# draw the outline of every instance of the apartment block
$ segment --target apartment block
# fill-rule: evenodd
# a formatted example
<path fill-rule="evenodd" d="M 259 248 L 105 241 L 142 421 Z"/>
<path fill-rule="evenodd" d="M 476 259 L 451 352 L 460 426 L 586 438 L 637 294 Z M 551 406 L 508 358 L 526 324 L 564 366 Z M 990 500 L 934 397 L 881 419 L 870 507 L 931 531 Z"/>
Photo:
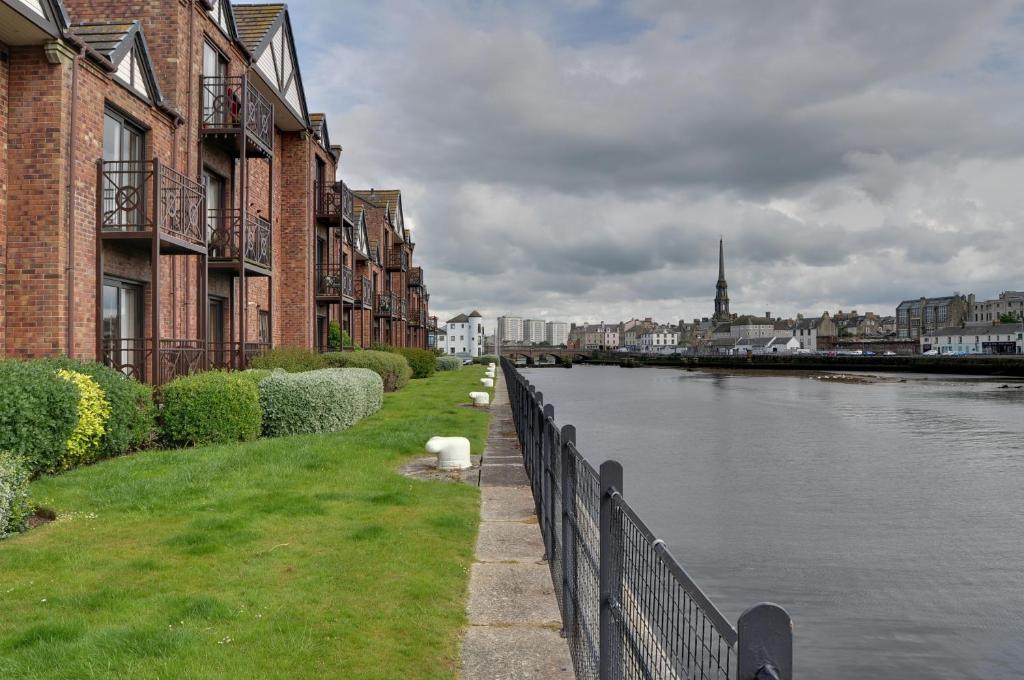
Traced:
<path fill-rule="evenodd" d="M 532 344 L 538 344 L 545 341 L 546 324 L 543 320 L 527 319 L 522 322 L 523 333 L 523 341 Z"/>
<path fill-rule="evenodd" d="M 563 346 L 568 345 L 570 325 L 568 322 L 556 321 L 550 321 L 545 324 L 545 341 L 552 346 Z"/>
<path fill-rule="evenodd" d="M 497 318 L 497 338 L 502 344 L 511 343 L 520 343 L 524 341 L 524 326 L 522 318 L 510 316 L 503 316 Z"/>
<path fill-rule="evenodd" d="M 0 301 L 0 356 L 32 357 L 62 354 L 103 361 L 134 377 L 158 384 L 196 369 L 245 367 L 252 356 L 276 344 L 329 349 L 332 321 L 348 334 L 352 345 L 367 347 L 374 341 L 425 347 L 430 318 L 422 268 L 412 266 L 413 240 L 403 224 L 399 191 L 360 197 L 338 178 L 341 149 L 330 140 L 326 115 L 308 112 L 290 14 L 284 4 L 235 5 L 221 0 L 151 0 L 145 3 L 101 0 L 0 0 Z"/>

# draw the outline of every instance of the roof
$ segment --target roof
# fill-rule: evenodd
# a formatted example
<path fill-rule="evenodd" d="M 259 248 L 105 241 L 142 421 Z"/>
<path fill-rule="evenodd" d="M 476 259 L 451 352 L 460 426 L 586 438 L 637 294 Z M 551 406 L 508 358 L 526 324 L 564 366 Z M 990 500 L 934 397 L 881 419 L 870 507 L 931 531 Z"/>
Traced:
<path fill-rule="evenodd" d="M 769 325 L 774 327 L 775 322 L 772 319 L 764 317 L 757 317 L 750 315 L 742 315 L 732 320 L 731 323 L 735 325 Z"/>
<path fill-rule="evenodd" d="M 309 116 L 310 123 L 314 134 L 325 148 L 329 150 L 331 145 L 330 144 L 329 135 L 327 127 L 326 116 L 324 113 L 310 113 Z"/>
<path fill-rule="evenodd" d="M 73 24 L 71 28 L 75 34 L 93 50 L 113 61 L 115 54 L 119 57 L 129 36 L 138 23 L 137 21 L 125 19 L 100 22 L 86 22 Z"/>
<path fill-rule="evenodd" d="M 403 222 L 401 203 L 401 191 L 396 189 L 390 190 L 371 189 L 369 190 L 352 190 L 355 195 L 379 207 L 385 208 L 389 216 L 392 221 L 392 225 L 403 239 L 405 238 L 405 228 Z"/>
<path fill-rule="evenodd" d="M 467 323 L 470 319 L 464 314 L 460 314 L 450 319 L 449 319 L 447 323 Z"/>
<path fill-rule="evenodd" d="M 711 340 L 710 343 L 712 346 L 729 347 L 737 345 L 737 339 L 732 337 L 727 338 L 716 338 Z"/>
<path fill-rule="evenodd" d="M 956 295 L 952 295 L 950 296 L 946 296 L 927 298 L 929 297 L 924 298 L 926 304 L 931 305 L 951 302 L 960 298 L 962 296 Z M 921 298 L 910 300 L 905 300 L 899 303 L 897 309 L 920 306 Z"/>
<path fill-rule="evenodd" d="M 287 8 L 283 3 L 270 4 L 232 5 L 238 37 L 249 51 L 255 55 L 255 51 L 278 17 Z"/>
<path fill-rule="evenodd" d="M 152 103 L 161 104 L 163 100 L 141 24 L 138 20 L 119 19 L 99 22 L 83 22 L 71 25 L 71 31 L 95 52 L 107 58 L 115 67 L 114 78 L 131 92 Z"/>
<path fill-rule="evenodd" d="M 470 318 L 476 317 L 478 318 L 482 318 L 482 316 L 477 310 L 473 310 L 469 315 Z"/>

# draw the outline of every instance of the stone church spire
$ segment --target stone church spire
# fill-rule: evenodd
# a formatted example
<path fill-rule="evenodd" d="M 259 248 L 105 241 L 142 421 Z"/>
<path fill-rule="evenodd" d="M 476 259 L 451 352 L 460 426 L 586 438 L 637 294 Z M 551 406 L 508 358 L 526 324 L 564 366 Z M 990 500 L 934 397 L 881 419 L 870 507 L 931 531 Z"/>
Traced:
<path fill-rule="evenodd" d="M 725 276 L 724 257 L 724 239 L 720 238 L 719 259 L 719 274 L 716 286 L 715 311 L 713 318 L 716 321 L 725 321 L 730 318 L 729 301 Z"/>

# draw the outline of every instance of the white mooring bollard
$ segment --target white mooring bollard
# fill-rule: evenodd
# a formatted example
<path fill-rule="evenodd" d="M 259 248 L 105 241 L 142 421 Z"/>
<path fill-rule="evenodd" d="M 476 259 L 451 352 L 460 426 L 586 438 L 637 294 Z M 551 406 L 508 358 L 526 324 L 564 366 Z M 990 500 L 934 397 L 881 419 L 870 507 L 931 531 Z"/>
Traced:
<path fill-rule="evenodd" d="M 466 469 L 472 466 L 470 455 L 470 443 L 468 439 L 463 437 L 448 437 L 434 436 L 426 444 L 426 452 L 437 455 L 437 467 L 442 470 L 459 469 Z"/>
<path fill-rule="evenodd" d="M 494 388 L 494 380 L 491 378 L 483 378 L 479 380 L 483 386 L 487 388 Z"/>
<path fill-rule="evenodd" d="M 493 379 L 495 378 L 495 374 L 493 371 L 489 371 L 485 373 L 485 377 Z"/>
<path fill-rule="evenodd" d="M 489 401 L 489 394 L 486 392 L 470 392 L 469 395 L 473 402 L 474 406 L 488 406 L 490 402 Z"/>

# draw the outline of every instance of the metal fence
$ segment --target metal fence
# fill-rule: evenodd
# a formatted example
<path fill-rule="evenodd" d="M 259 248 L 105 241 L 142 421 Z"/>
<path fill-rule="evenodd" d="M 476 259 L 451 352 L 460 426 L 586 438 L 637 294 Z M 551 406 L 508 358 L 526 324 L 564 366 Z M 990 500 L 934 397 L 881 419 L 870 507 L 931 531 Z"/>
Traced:
<path fill-rule="evenodd" d="M 524 463 L 533 493 L 552 579 L 577 679 L 582 680 L 792 680 L 792 624 L 787 611 L 771 603 L 758 604 L 740 615 L 735 629 L 672 556 L 662 540 L 657 539 L 624 498 L 622 465 L 609 460 L 596 469 L 576 450 L 574 426 L 556 427 L 553 408 L 506 358 L 500 361 L 508 388 L 515 427 L 523 450 Z"/>

